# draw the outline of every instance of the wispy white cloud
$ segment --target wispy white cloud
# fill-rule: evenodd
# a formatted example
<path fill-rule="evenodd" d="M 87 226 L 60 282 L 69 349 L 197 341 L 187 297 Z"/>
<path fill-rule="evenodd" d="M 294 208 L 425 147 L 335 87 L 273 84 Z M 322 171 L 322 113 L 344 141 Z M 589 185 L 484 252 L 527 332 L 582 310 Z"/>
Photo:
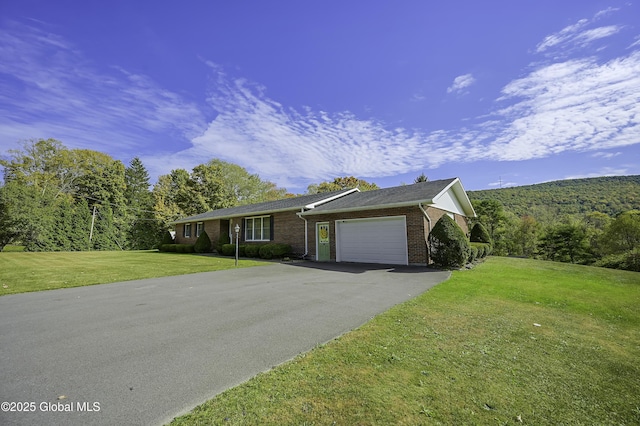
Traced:
<path fill-rule="evenodd" d="M 594 58 L 568 61 L 540 67 L 524 77 L 513 81 L 504 87 L 497 104 L 508 104 L 484 121 L 468 128 L 432 131 L 399 129 L 390 130 L 384 121 L 363 120 L 347 112 L 331 113 L 306 109 L 302 112 L 287 108 L 265 96 L 264 91 L 244 80 L 233 80 L 216 68 L 212 68 L 217 75 L 209 100 L 219 113 L 202 136 L 193 139 L 193 147 L 177 155 L 192 158 L 216 156 L 241 164 L 282 184 L 301 180 L 312 181 L 338 175 L 353 174 L 365 177 L 382 177 L 437 167 L 445 163 L 483 160 L 516 161 L 547 157 L 561 152 L 600 150 L 640 143 L 640 51 L 600 64 Z"/>
<path fill-rule="evenodd" d="M 561 51 L 565 56 L 577 48 L 583 48 L 598 40 L 606 38 L 616 34 L 621 31 L 622 27 L 618 25 L 614 25 L 602 26 L 594 28 L 587 28 L 604 17 L 617 10 L 613 8 L 609 8 L 599 12 L 591 19 L 582 19 L 575 23 L 564 28 L 558 32 L 550 35 L 537 45 L 536 50 L 537 53 L 544 53 L 552 49 L 554 55 Z"/>
<path fill-rule="evenodd" d="M 481 160 L 516 161 L 544 157 L 567 151 L 596 152 L 640 143 L 640 50 L 605 61 L 590 57 L 536 65 L 528 74 L 505 85 L 496 101 L 494 111 L 464 128 L 452 129 L 409 129 L 392 126 L 382 120 L 361 118 L 347 111 L 331 112 L 306 107 L 298 110 L 287 106 L 266 95 L 265 88 L 253 82 L 230 75 L 221 67 L 205 61 L 210 70 L 211 79 L 205 106 L 162 88 L 148 77 L 117 68 L 99 72 L 65 39 L 22 24 L 19 28 L 0 29 L 0 57 L 9 59 L 0 62 L 0 143 L 9 149 L 19 137 L 57 137 L 67 144 L 100 150 L 139 151 L 153 177 L 175 168 L 189 168 L 215 157 L 236 163 L 284 187 L 304 188 L 307 184 L 345 174 L 373 178 L 423 171 L 449 163 L 461 163 Z M 598 38 L 585 24 L 578 23 L 574 28 L 561 31 L 566 37 L 558 41 L 544 39 L 547 46 Z M 455 78 L 448 93 L 460 93 L 476 81 L 470 73 Z M 157 138 L 168 140 L 178 146 L 153 149 Z M 208 120 L 205 112 L 212 109 L 218 114 Z"/>
<path fill-rule="evenodd" d="M 560 31 L 556 33 L 550 35 L 546 37 L 543 41 L 538 44 L 536 51 L 539 53 L 544 51 L 550 48 L 569 41 L 575 38 L 589 22 L 587 19 L 581 19 L 575 24 L 573 24 L 564 28 Z"/>
<path fill-rule="evenodd" d="M 499 132 L 488 148 L 489 157 L 505 160 L 520 160 L 543 157 L 567 151 L 580 151 L 618 147 L 640 143 L 640 106 L 638 93 L 640 93 L 640 52 L 635 52 L 628 56 L 618 58 L 602 64 L 591 58 L 552 64 L 534 71 L 527 76 L 509 83 L 503 90 L 502 101 L 517 101 L 497 113 L 501 116 Z"/>
<path fill-rule="evenodd" d="M 602 168 L 595 172 L 582 174 L 576 174 L 565 176 L 564 179 L 578 179 L 591 178 L 605 176 L 621 176 L 629 174 L 629 168 L 622 166 L 624 167 L 611 168 L 613 167 L 606 167 Z"/>
<path fill-rule="evenodd" d="M 623 153 L 619 151 L 617 152 L 603 152 L 599 151 L 592 154 L 591 156 L 594 158 L 611 159 L 619 156 Z"/>
<path fill-rule="evenodd" d="M 472 74 L 464 74 L 466 75 L 461 75 L 455 78 L 452 85 L 447 89 L 447 93 L 460 93 L 470 86 L 475 83 L 476 79 L 474 78 Z"/>
<path fill-rule="evenodd" d="M 199 133 L 206 123 L 202 113 L 194 103 L 158 86 L 148 77 L 132 73 L 117 67 L 104 71 L 97 71 L 75 47 L 59 36 L 35 26 L 6 21 L 4 28 L 0 28 L 0 96 L 0 128 L 3 136 L 2 145 L 14 144 L 17 139 L 56 137 L 70 146 L 98 149 L 102 146 L 109 146 L 132 152 L 155 143 L 153 136 L 163 133 L 183 138 L 184 142 Z"/>

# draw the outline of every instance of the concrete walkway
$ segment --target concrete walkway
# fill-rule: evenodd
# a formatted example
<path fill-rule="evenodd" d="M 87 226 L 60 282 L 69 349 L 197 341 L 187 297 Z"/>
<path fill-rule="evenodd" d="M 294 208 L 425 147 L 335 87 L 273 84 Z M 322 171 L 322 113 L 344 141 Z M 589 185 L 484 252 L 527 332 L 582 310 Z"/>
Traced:
<path fill-rule="evenodd" d="M 435 272 L 423 268 L 336 264 L 324 265 L 304 262 L 188 275 L 6 296 L 0 297 L 0 402 L 14 403 L 9 408 L 26 410 L 30 412 L 10 412 L 0 411 L 0 425 L 144 425 L 163 424 L 229 388 L 361 325 L 392 306 L 416 296 L 449 277 L 449 272 Z"/>

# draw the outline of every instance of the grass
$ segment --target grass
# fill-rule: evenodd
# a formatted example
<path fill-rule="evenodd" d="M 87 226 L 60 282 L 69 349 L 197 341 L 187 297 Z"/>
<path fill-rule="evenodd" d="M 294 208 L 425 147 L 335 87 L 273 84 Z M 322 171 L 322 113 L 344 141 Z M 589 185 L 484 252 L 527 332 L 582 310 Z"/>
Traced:
<path fill-rule="evenodd" d="M 229 390 L 174 421 L 173 425 L 227 425 L 272 424 L 320 425 L 519 424 L 551 425 L 568 424 L 640 424 L 640 273 L 539 261 L 493 257 L 470 271 L 455 271 L 451 279 L 416 298 L 384 313 L 358 329 Z"/>
<path fill-rule="evenodd" d="M 137 251 L 113 252 L 96 251 L 92 252 L 51 252 L 41 253 L 19 252 L 0 252 L 0 295 L 100 284 L 140 279 L 220 270 L 234 268 L 235 259 L 217 257 L 168 253 L 160 253 L 156 251 Z M 238 267 L 247 267 L 266 264 L 262 262 L 243 259 L 239 261 Z"/>

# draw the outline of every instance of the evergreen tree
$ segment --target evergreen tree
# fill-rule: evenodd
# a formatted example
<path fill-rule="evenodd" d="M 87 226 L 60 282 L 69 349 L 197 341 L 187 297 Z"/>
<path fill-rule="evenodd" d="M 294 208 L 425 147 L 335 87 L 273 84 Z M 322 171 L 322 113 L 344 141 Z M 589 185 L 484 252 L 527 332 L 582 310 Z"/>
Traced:
<path fill-rule="evenodd" d="M 421 173 L 421 175 L 417 177 L 414 181 L 414 183 L 428 182 L 429 179 L 428 178 L 424 173 Z"/>
<path fill-rule="evenodd" d="M 125 184 L 126 186 L 124 194 L 128 208 L 128 219 L 130 223 L 128 233 L 128 247 L 134 249 L 150 249 L 158 245 L 161 234 L 160 228 L 153 212 L 153 196 L 150 189 L 149 175 L 141 160 L 137 157 L 131 161 L 129 165 L 125 170 Z"/>
<path fill-rule="evenodd" d="M 116 250 L 122 247 L 121 242 L 118 241 L 118 232 L 114 224 L 113 211 L 108 203 L 104 205 L 96 205 L 96 216 L 93 229 L 93 235 L 91 243 L 93 249 L 98 250 Z"/>
<path fill-rule="evenodd" d="M 73 228 L 72 232 L 68 236 L 70 243 L 70 249 L 73 251 L 84 251 L 89 250 L 91 246 L 89 241 L 91 221 L 91 213 L 87 201 L 82 198 L 75 203 L 73 210 L 73 219 L 72 217 Z"/>
<path fill-rule="evenodd" d="M 501 203 L 494 200 L 472 201 L 477 217 L 473 220 L 482 224 L 489 233 L 494 246 L 494 253 L 498 255 L 504 255 L 508 254 L 508 242 L 506 236 L 506 231 L 509 224 L 509 221 Z"/>
<path fill-rule="evenodd" d="M 74 219 L 75 221 L 74 208 L 69 197 L 65 196 L 58 199 L 55 208 L 56 213 L 53 219 L 54 227 L 55 230 L 52 236 L 52 246 L 49 251 L 72 251 L 72 239 L 75 228 Z"/>

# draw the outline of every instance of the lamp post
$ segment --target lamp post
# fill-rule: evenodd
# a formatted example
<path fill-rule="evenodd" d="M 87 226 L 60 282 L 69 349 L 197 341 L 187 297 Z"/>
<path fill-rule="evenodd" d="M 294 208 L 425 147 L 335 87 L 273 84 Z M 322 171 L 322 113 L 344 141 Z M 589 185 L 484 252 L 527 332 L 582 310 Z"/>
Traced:
<path fill-rule="evenodd" d="M 240 226 L 241 225 L 237 224 L 235 226 L 236 237 L 236 241 L 235 248 L 236 248 L 235 255 L 235 265 L 237 268 L 238 263 L 239 251 L 239 245 L 238 247 L 239 237 Z"/>

